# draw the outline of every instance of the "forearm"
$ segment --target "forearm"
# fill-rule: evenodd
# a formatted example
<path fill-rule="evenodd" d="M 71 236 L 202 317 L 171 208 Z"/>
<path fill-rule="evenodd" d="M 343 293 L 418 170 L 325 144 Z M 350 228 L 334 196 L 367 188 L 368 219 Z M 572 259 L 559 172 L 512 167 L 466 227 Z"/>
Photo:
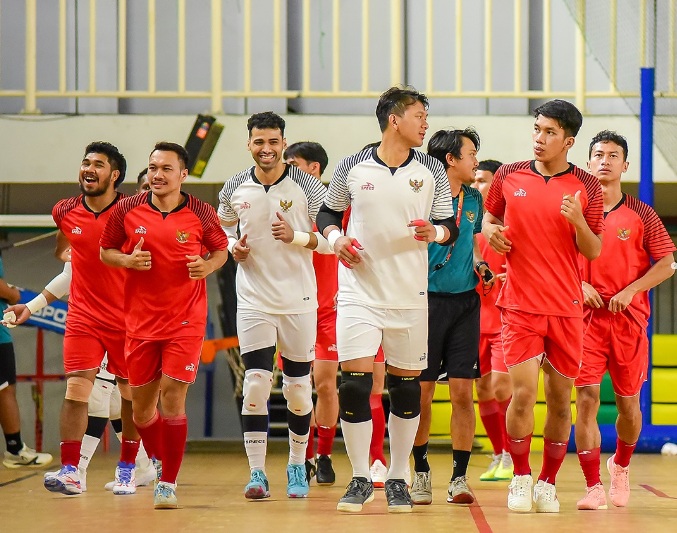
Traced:
<path fill-rule="evenodd" d="M 19 301 L 20 297 L 20 291 L 14 287 L 7 284 L 4 280 L 0 279 L 0 299 L 4 300 L 11 305 L 15 304 Z"/>
<path fill-rule="evenodd" d="M 232 249 L 235 244 L 238 240 L 237 229 L 237 220 L 234 224 L 221 220 L 222 228 L 228 240 L 228 251 L 232 253 Z"/>
<path fill-rule="evenodd" d="M 316 219 L 316 224 L 320 233 L 326 238 L 332 230 L 339 230 L 340 232 L 343 216 L 343 212 L 334 211 L 330 209 L 323 203 L 318 213 Z"/>
<path fill-rule="evenodd" d="M 581 254 L 588 259 L 592 261 L 600 255 L 602 246 L 602 236 L 594 234 L 587 224 L 588 223 L 584 223 L 579 226 L 576 226 L 576 243 Z"/>
<path fill-rule="evenodd" d="M 228 252 L 225 250 L 218 250 L 210 253 L 209 258 L 205 261 L 210 267 L 213 273 L 214 272 L 223 266 L 226 262 L 228 258 Z"/>
<path fill-rule="evenodd" d="M 669 254 L 658 261 L 641 277 L 630 284 L 626 288 L 626 290 L 630 290 L 636 293 L 644 292 L 658 285 L 673 275 L 674 271 L 672 265 L 674 258 L 673 254 Z"/>
<path fill-rule="evenodd" d="M 129 260 L 130 256 L 124 253 L 117 249 L 106 249 L 100 248 L 100 257 L 102 262 L 107 265 L 113 267 L 128 268 Z"/>

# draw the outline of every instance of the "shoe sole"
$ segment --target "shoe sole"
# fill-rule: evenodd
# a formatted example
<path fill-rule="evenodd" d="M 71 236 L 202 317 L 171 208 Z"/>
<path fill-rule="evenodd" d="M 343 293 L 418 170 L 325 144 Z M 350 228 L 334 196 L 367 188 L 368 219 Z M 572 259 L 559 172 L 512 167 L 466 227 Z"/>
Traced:
<path fill-rule="evenodd" d="M 289 493 L 288 491 L 287 496 L 288 498 L 295 499 L 305 498 L 308 496 L 308 492 L 304 493 Z"/>
<path fill-rule="evenodd" d="M 550 508 L 545 508 L 537 506 L 535 506 L 534 509 L 536 513 L 559 513 L 560 511 L 559 506 L 555 508 L 556 507 Z"/>
<path fill-rule="evenodd" d="M 173 503 L 175 504 L 169 503 L 161 503 L 157 504 L 154 504 L 154 509 L 158 510 L 169 509 L 178 509 L 178 503 Z"/>
<path fill-rule="evenodd" d="M 526 507 L 518 507 L 510 506 L 508 503 L 508 509 L 514 512 L 523 513 L 527 513 L 531 512 L 532 508 L 532 506 Z"/>
<path fill-rule="evenodd" d="M 431 498 L 421 499 L 415 499 L 412 495 L 412 501 L 414 505 L 428 505 L 432 504 L 432 496 Z"/>
<path fill-rule="evenodd" d="M 448 496 L 447 499 L 447 503 L 450 503 L 460 505 L 467 505 L 474 504 L 475 500 L 474 496 L 467 494 L 461 494 L 454 497 Z"/>
<path fill-rule="evenodd" d="M 412 505 L 388 505 L 388 512 L 391 513 L 411 513 L 412 511 Z"/>
<path fill-rule="evenodd" d="M 250 488 L 245 491 L 245 498 L 257 500 L 258 499 L 264 499 L 270 497 L 270 492 L 265 490 L 260 487 L 256 487 L 254 488 Z"/>
<path fill-rule="evenodd" d="M 55 479 L 51 479 L 49 480 L 45 480 L 44 485 L 47 490 L 51 492 L 60 493 L 66 495 L 78 495 L 82 493 L 82 490 L 71 490 L 67 489 L 65 485 Z"/>
<path fill-rule="evenodd" d="M 113 489 L 112 491 L 114 495 L 131 495 L 136 493 L 136 490 L 130 491 L 122 491 Z"/>
<path fill-rule="evenodd" d="M 609 506 L 605 505 L 596 506 L 588 505 L 578 505 L 577 503 L 577 509 L 580 510 L 607 510 Z"/>
<path fill-rule="evenodd" d="M 368 498 L 367 498 L 363 504 L 352 503 L 346 502 L 339 502 L 337 505 L 337 511 L 344 512 L 348 512 L 355 513 L 360 512 L 365 504 L 370 503 L 374 500 L 374 496 L 373 491 Z"/>

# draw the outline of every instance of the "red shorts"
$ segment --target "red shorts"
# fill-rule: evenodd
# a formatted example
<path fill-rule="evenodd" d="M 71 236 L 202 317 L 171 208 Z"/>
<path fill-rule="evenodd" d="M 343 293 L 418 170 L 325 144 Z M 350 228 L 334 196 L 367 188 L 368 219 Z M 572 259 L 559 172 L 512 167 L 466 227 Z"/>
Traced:
<path fill-rule="evenodd" d="M 315 360 L 338 361 L 338 356 L 336 344 L 336 316 L 335 313 L 323 320 L 318 320 L 317 329 L 317 333 L 315 349 Z"/>
<path fill-rule="evenodd" d="M 578 377 L 581 363 L 583 344 L 583 319 L 576 317 L 562 317 L 558 316 L 533 314 L 511 309 L 502 309 L 501 316 L 503 325 L 501 333 L 506 366 L 509 368 L 535 358 L 545 358 L 556 371 L 566 377 L 573 379 Z"/>
<path fill-rule="evenodd" d="M 79 371 L 98 369 L 106 353 L 108 354 L 108 363 L 107 370 L 116 376 L 125 379 L 129 376 L 125 357 L 125 332 L 117 330 L 108 330 L 101 328 L 96 328 L 79 325 L 77 333 L 67 327 L 64 337 L 63 351 L 64 369 L 66 374 Z"/>
<path fill-rule="evenodd" d="M 500 331 L 495 333 L 480 333 L 479 355 L 480 367 L 480 373 L 482 377 L 493 371 L 507 374 L 508 370 L 505 363 L 502 340 Z"/>
<path fill-rule="evenodd" d="M 204 337 L 191 336 L 157 340 L 148 340 L 127 338 L 125 354 L 129 373 L 129 385 L 134 386 L 143 386 L 160 378 L 163 374 L 172 379 L 186 383 L 193 383 L 196 379 Z"/>
<path fill-rule="evenodd" d="M 583 342 L 583 357 L 580 375 L 575 382 L 576 387 L 601 384 L 604 373 L 608 370 L 610 375 L 614 391 L 619 396 L 630 397 L 639 393 L 648 373 L 648 337 L 645 329 L 627 313 L 612 313 L 605 309 L 596 309 L 586 314 L 585 320 L 586 327 Z"/>

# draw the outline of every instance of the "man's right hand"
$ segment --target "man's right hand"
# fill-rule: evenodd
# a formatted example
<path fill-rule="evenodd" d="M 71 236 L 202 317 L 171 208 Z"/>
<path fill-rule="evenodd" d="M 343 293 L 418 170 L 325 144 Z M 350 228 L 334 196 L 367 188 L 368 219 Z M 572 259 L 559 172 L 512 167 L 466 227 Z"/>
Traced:
<path fill-rule="evenodd" d="M 12 326 L 20 325 L 27 321 L 31 314 L 30 310 L 28 308 L 25 304 L 15 304 L 7 307 L 3 312 L 5 315 L 12 312 L 16 315 L 16 319 L 9 323 Z"/>
<path fill-rule="evenodd" d="M 338 238 L 334 244 L 334 251 L 337 256 L 343 265 L 348 268 L 352 268 L 361 262 L 361 257 L 358 252 L 358 251 L 363 249 L 359 242 L 355 239 L 347 236 L 342 236 Z"/>
<path fill-rule="evenodd" d="M 584 304 L 594 308 L 600 308 L 604 307 L 604 303 L 601 297 L 594 287 L 587 282 L 583 281 L 582 286 L 584 297 Z"/>
<path fill-rule="evenodd" d="M 510 228 L 507 226 L 501 226 L 503 225 L 489 223 L 485 221 L 482 228 L 482 233 L 491 247 L 499 254 L 504 254 L 510 251 L 512 243 L 505 235 L 505 232 Z"/>
<path fill-rule="evenodd" d="M 232 252 L 233 257 L 236 262 L 241 263 L 247 260 L 250 250 L 249 246 L 247 244 L 247 234 L 243 234 L 233 247 Z"/>

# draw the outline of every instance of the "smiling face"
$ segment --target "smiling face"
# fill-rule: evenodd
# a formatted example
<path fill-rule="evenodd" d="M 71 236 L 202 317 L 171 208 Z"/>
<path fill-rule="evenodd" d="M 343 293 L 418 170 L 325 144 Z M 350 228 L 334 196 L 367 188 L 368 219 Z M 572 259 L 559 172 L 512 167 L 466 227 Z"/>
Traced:
<path fill-rule="evenodd" d="M 566 155 L 568 151 L 574 144 L 574 137 L 567 134 L 556 119 L 539 115 L 534 124 L 533 134 L 532 132 L 534 156 L 535 160 L 546 164 L 563 159 L 566 161 Z"/>
<path fill-rule="evenodd" d="M 79 182 L 81 191 L 85 196 L 92 197 L 100 196 L 114 189 L 115 181 L 119 175 L 119 171 L 112 169 L 109 159 L 105 154 L 93 152 L 89 152 L 82 160 L 79 175 Z"/>
<path fill-rule="evenodd" d="M 149 160 L 147 176 L 150 184 L 150 189 L 155 196 L 160 197 L 168 196 L 180 191 L 181 185 L 188 175 L 188 169 L 182 168 L 181 161 L 177 153 L 172 151 L 156 150 L 151 153 Z"/>
<path fill-rule="evenodd" d="M 627 171 L 629 163 L 624 160 L 624 155 L 623 148 L 614 142 L 610 141 L 602 141 L 597 143 L 592 147 L 590 159 L 588 166 L 589 171 L 599 180 L 600 184 L 605 185 L 611 182 L 620 180 L 622 174 Z"/>
<path fill-rule="evenodd" d="M 252 156 L 258 167 L 265 172 L 272 170 L 281 162 L 283 152 L 286 148 L 286 141 L 283 137 L 280 129 L 265 129 L 253 128 L 248 141 L 248 148 Z"/>
<path fill-rule="evenodd" d="M 402 116 L 391 114 L 389 120 L 391 125 L 399 134 L 404 143 L 411 147 L 419 147 L 423 144 L 426 132 L 429 126 L 427 120 L 428 114 L 423 103 L 418 101 L 406 107 Z"/>

